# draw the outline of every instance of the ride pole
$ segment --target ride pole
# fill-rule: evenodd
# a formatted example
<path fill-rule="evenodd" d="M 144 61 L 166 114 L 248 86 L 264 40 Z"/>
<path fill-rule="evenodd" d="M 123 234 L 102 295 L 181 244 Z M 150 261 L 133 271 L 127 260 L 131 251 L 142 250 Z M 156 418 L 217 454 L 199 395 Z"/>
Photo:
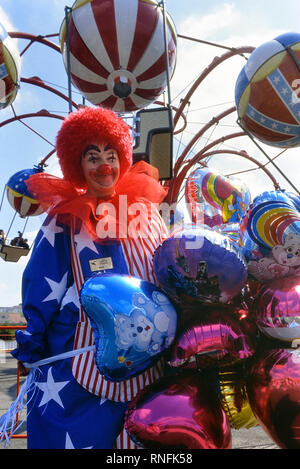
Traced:
<path fill-rule="evenodd" d="M 71 13 L 73 9 L 67 6 L 65 8 L 65 14 L 66 34 L 66 53 L 67 67 L 68 87 L 69 107 L 69 113 L 73 112 L 72 111 L 72 87 L 71 83 L 70 56 L 70 51 L 69 30 L 69 21 L 68 23 L 69 17 L 69 13 Z"/>

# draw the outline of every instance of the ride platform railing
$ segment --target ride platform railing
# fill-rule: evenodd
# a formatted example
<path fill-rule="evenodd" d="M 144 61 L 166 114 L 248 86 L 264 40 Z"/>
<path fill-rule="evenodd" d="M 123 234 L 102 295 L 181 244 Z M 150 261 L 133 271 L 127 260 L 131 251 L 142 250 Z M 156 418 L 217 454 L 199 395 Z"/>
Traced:
<path fill-rule="evenodd" d="M 4 345 L 7 343 L 7 348 L 1 349 L 1 353 L 5 354 L 9 354 L 11 350 L 16 347 L 11 347 L 11 345 L 14 340 L 14 335 L 12 336 L 8 331 L 22 330 L 26 329 L 26 325 L 15 325 L 17 326 L 9 325 L 0 325 L 0 339 Z M 20 368 L 17 364 L 16 373 L 16 397 L 19 393 L 21 384 L 21 379 Z M 20 434 L 15 434 L 11 435 L 11 439 L 27 439 L 27 433 L 22 433 Z M 16 416 L 15 429 L 19 425 L 20 419 L 19 413 L 17 413 Z"/>

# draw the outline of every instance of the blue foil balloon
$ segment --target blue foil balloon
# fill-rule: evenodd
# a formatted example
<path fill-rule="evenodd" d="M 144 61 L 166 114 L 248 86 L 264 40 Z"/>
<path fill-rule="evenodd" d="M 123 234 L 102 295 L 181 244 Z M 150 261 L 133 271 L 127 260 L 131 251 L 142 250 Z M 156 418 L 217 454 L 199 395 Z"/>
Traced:
<path fill-rule="evenodd" d="M 207 227 L 194 226 L 190 228 L 185 227 L 182 231 L 165 240 L 155 253 L 153 258 L 155 275 L 160 285 L 173 300 L 180 303 L 189 297 L 192 301 L 196 299 L 206 303 L 225 303 L 238 294 L 244 286 L 247 279 L 247 271 L 246 262 L 236 245 L 225 236 Z"/>
<path fill-rule="evenodd" d="M 296 209 L 300 212 L 300 195 L 288 192 L 285 192 L 285 193 L 293 203 Z"/>
<path fill-rule="evenodd" d="M 177 313 L 166 294 L 153 284 L 128 275 L 110 274 L 97 274 L 85 281 L 80 294 L 80 300 L 83 308 L 90 320 L 94 333 L 96 349 L 95 360 L 100 373 L 107 379 L 111 381 L 122 381 L 137 375 L 156 362 L 159 357 L 172 343 L 176 334 L 177 322 Z"/>

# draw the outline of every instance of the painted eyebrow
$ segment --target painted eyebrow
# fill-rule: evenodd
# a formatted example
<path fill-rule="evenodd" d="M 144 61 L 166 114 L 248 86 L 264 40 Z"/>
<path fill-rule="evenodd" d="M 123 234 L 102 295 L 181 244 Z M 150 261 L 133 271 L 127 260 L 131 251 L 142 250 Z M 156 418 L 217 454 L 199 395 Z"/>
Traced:
<path fill-rule="evenodd" d="M 88 145 L 85 149 L 83 153 L 84 157 L 88 151 L 93 150 L 97 151 L 97 152 L 101 153 L 101 151 L 99 147 L 95 145 Z"/>
<path fill-rule="evenodd" d="M 83 153 L 83 156 L 85 156 L 88 151 L 93 150 L 97 151 L 97 152 L 101 153 L 101 149 L 96 145 L 88 145 L 85 149 Z M 109 150 L 113 148 L 108 144 L 104 147 L 104 151 L 108 151 Z"/>

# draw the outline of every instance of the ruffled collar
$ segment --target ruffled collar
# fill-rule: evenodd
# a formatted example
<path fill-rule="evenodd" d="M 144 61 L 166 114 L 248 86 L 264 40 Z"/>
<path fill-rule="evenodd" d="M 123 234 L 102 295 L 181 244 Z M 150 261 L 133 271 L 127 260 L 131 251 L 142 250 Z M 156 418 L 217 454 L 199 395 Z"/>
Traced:
<path fill-rule="evenodd" d="M 124 238 L 124 230 L 128 231 L 128 225 L 138 213 L 141 222 L 150 223 L 151 219 L 152 204 L 160 204 L 165 198 L 168 190 L 162 186 L 158 179 L 158 170 L 145 162 L 139 162 L 128 171 L 117 184 L 114 196 L 107 199 L 102 199 L 89 194 L 84 190 L 74 187 L 70 182 L 47 173 L 39 173 L 31 176 L 25 183 L 33 196 L 51 216 L 59 216 L 60 222 L 70 226 L 74 217 L 82 221 L 93 239 L 101 238 L 99 230 L 103 229 L 109 238 Z"/>

